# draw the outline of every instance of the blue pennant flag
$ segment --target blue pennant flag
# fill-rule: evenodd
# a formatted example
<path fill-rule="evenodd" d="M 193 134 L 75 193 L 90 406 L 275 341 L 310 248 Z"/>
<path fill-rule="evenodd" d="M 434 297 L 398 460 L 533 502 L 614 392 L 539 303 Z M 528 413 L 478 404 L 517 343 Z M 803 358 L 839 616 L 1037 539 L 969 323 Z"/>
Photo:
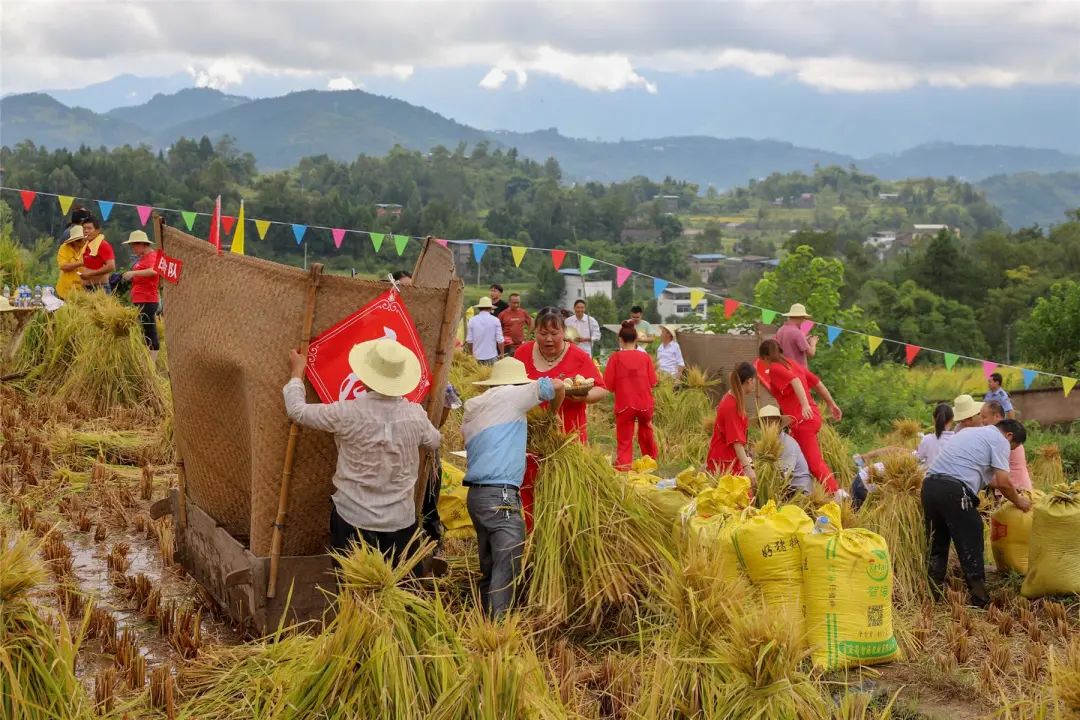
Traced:
<path fill-rule="evenodd" d="M 112 201 L 99 200 L 98 203 L 103 222 L 108 220 L 114 205 Z"/>
<path fill-rule="evenodd" d="M 300 224 L 292 224 L 292 228 L 297 245 L 300 245 L 302 242 L 308 226 Z"/>
<path fill-rule="evenodd" d="M 830 345 L 832 345 L 841 333 L 842 329 L 838 327 L 833 326 L 829 325 L 831 326 L 827 326 L 827 339 Z"/>
<path fill-rule="evenodd" d="M 475 242 L 472 245 L 473 254 L 476 261 L 479 264 L 487 248 L 487 244 L 483 243 Z"/>
<path fill-rule="evenodd" d="M 1023 382 L 1023 386 L 1025 390 L 1029 389 L 1038 374 L 1036 371 L 1028 369 L 1022 369 Z"/>
<path fill-rule="evenodd" d="M 653 283 L 653 289 L 654 297 L 658 297 L 662 294 L 669 284 L 669 281 L 657 278 L 654 278 Z"/>

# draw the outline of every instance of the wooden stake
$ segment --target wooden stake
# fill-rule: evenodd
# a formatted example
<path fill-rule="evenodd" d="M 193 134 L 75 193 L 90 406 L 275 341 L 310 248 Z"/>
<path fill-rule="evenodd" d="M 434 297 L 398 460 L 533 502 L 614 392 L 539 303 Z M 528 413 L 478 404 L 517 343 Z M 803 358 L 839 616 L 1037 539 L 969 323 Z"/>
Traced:
<path fill-rule="evenodd" d="M 282 547 L 295 453 L 300 427 L 297 423 L 291 422 L 283 468 L 279 496 L 279 502 L 273 530 L 270 560 L 270 570 L 266 598 L 275 598 L 279 563 Z M 323 265 L 315 262 L 310 269 L 310 284 L 308 289 L 300 348 L 300 354 L 306 357 L 310 341 L 315 310 L 316 295 L 323 271 Z"/>

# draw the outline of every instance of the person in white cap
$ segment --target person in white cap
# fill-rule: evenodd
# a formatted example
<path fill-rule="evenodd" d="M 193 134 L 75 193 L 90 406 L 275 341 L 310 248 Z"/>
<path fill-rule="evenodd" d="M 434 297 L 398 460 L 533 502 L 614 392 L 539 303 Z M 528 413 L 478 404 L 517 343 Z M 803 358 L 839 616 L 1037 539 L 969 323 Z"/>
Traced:
<path fill-rule="evenodd" d="M 493 365 L 498 358 L 503 355 L 505 341 L 500 320 L 491 313 L 494 306 L 490 297 L 486 296 L 480 298 L 475 308 L 478 312 L 468 321 L 466 339 L 467 351 L 474 356 L 481 365 Z"/>
<path fill-rule="evenodd" d="M 421 406 L 402 397 L 414 389 L 422 377 L 417 355 L 394 339 L 385 337 L 355 345 L 349 354 L 348 363 L 366 389 L 358 397 L 326 404 L 305 402 L 304 373 L 307 359 L 294 349 L 290 353 L 291 378 L 282 390 L 288 417 L 300 425 L 333 433 L 338 452 L 330 526 L 330 549 L 346 552 L 351 544 L 361 542 L 376 548 L 393 563 L 402 558 L 417 529 L 414 489 L 419 472 L 419 447 L 434 451 L 440 446 L 440 435 Z"/>
<path fill-rule="evenodd" d="M 158 257 L 153 243 L 144 231 L 137 230 L 130 233 L 128 240 L 123 243 L 129 246 L 136 258 L 131 269 L 122 275 L 123 280 L 131 283 L 130 300 L 139 310 L 139 318 L 146 343 L 155 361 L 160 347 L 156 321 L 160 300 L 159 289 L 160 277 L 154 267 Z"/>
<path fill-rule="evenodd" d="M 779 345 L 784 355 L 788 360 L 796 363 L 803 367 L 808 367 L 808 358 L 815 357 L 818 339 L 815 335 L 808 338 L 802 329 L 802 324 L 811 318 L 803 304 L 795 302 L 784 315 L 787 319 L 784 324 L 777 332 L 774 338 Z"/>
<path fill-rule="evenodd" d="M 549 402 L 548 410 L 556 412 L 565 395 L 564 384 L 545 377 L 535 380 L 529 379 L 524 363 L 514 358 L 503 358 L 494 364 L 490 378 L 473 384 L 486 389 L 482 394 L 466 401 L 461 429 L 467 453 L 467 470 L 462 484 L 468 487 L 467 506 L 477 537 L 481 575 L 479 590 L 484 611 L 491 616 L 498 616 L 508 609 L 513 599 L 514 585 L 519 576 L 526 532 L 520 491 L 526 468 L 527 413 L 542 402 Z"/>

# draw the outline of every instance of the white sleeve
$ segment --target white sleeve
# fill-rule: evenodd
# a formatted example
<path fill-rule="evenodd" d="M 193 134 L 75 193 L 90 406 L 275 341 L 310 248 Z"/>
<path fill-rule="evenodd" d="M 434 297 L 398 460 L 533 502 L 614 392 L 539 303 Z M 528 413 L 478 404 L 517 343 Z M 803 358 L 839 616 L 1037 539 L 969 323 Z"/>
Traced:
<path fill-rule="evenodd" d="M 590 316 L 590 340 L 600 340 L 600 329 L 598 321 L 593 317 Z"/>
<path fill-rule="evenodd" d="M 496 330 L 496 342 L 500 343 L 504 343 L 505 339 L 503 331 L 501 322 L 497 322 L 495 326 Z"/>
<path fill-rule="evenodd" d="M 466 325 L 466 343 L 473 343 L 473 321 L 471 318 Z"/>

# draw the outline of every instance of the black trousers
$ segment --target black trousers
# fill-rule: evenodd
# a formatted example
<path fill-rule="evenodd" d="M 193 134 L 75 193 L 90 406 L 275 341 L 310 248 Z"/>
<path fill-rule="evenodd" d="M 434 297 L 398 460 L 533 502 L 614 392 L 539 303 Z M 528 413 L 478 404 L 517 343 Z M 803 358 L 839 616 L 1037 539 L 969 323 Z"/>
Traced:
<path fill-rule="evenodd" d="M 156 320 L 156 316 L 158 309 L 158 303 L 154 302 L 152 303 L 134 303 L 138 309 L 140 322 L 146 343 L 149 349 L 155 351 L 160 350 L 160 345 Z"/>
<path fill-rule="evenodd" d="M 985 584 L 983 521 L 978 511 L 978 498 L 957 479 L 937 474 L 926 476 L 922 488 L 921 497 L 929 548 L 928 573 L 932 593 L 938 598 L 942 597 L 948 561 L 950 544 L 955 545 L 958 557 L 969 591 L 972 605 L 984 607 L 990 602 Z"/>
<path fill-rule="evenodd" d="M 407 548 L 417 529 L 415 522 L 407 528 L 395 531 L 372 531 L 354 527 L 342 518 L 334 508 L 331 512 L 330 525 L 331 536 L 330 549 L 340 552 L 346 552 L 353 543 L 362 543 L 375 548 L 394 565 L 406 556 Z"/>
<path fill-rule="evenodd" d="M 438 501 L 441 494 L 442 480 L 442 466 L 440 457 L 435 453 L 431 474 L 429 478 L 426 491 L 423 497 L 421 513 L 423 530 L 429 539 L 441 546 L 443 533 L 443 527 L 438 512 Z"/>

